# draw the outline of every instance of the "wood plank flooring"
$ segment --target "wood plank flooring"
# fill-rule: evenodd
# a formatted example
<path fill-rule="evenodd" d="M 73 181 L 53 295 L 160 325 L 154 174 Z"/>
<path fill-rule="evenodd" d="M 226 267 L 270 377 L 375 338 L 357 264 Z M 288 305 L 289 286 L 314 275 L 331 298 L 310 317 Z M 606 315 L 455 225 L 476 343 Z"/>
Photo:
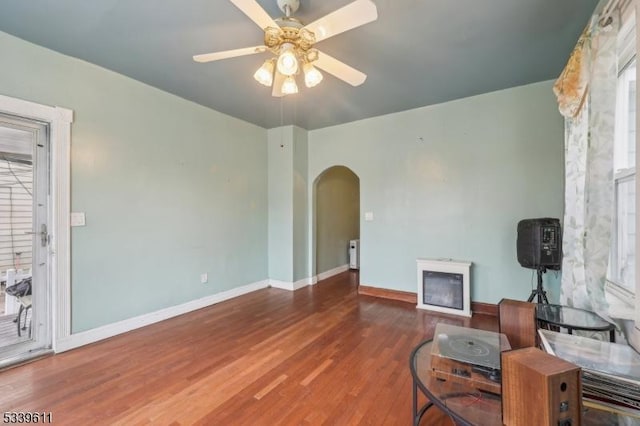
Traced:
<path fill-rule="evenodd" d="M 271 288 L 262 290 L 81 348 L 0 372 L 0 411 L 52 412 L 54 423 L 68 425 L 126 425 L 149 424 L 172 425 L 350 425 L 361 424 L 384 425 L 411 425 L 411 378 L 409 370 L 409 356 L 412 348 L 424 339 L 431 337 L 438 321 L 495 330 L 498 326 L 494 317 L 477 316 L 470 320 L 418 310 L 412 304 L 357 295 L 357 272 L 346 272 L 315 285 L 293 292 Z M 450 421 L 434 409 L 422 424 L 449 425 Z"/>

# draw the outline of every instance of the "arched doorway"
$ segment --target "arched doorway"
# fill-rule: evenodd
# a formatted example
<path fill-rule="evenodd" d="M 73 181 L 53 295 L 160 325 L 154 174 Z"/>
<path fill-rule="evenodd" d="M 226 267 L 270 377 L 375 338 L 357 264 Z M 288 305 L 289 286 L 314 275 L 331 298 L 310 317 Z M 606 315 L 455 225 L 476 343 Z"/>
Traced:
<path fill-rule="evenodd" d="M 314 202 L 313 213 L 314 221 L 313 244 L 314 252 L 312 257 L 314 275 L 321 280 L 349 269 L 349 244 L 351 240 L 360 240 L 360 179 L 353 171 L 344 166 L 333 166 L 323 171 L 316 179 L 313 186 L 313 196 Z"/>

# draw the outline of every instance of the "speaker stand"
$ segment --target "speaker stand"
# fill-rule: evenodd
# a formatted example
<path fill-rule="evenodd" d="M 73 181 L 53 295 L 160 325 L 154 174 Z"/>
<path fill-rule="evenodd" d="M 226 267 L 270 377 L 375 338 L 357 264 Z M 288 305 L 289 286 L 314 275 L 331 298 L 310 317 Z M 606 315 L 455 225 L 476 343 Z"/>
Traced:
<path fill-rule="evenodd" d="M 546 271 L 546 267 L 539 267 L 537 270 L 537 288 L 532 290 L 531 294 L 527 301 L 532 302 L 537 295 L 537 303 L 543 303 L 550 304 L 547 297 L 546 292 L 543 288 L 543 275 Z"/>

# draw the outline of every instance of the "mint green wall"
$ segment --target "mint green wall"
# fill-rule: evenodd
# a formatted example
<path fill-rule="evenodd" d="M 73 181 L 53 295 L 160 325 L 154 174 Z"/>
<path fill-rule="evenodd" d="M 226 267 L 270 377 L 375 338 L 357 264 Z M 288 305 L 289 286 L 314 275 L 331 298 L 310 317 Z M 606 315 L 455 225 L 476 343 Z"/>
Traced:
<path fill-rule="evenodd" d="M 0 47 L 3 65 L 0 69 L 0 94 L 50 105 L 58 105 L 74 110 L 71 155 L 71 189 L 72 211 L 86 212 L 86 227 L 72 228 L 72 330 L 77 332 L 147 313 L 267 278 L 267 158 L 266 133 L 264 129 L 213 111 L 112 72 L 0 33 Z M 209 274 L 209 284 L 200 284 L 200 273 Z"/>
<path fill-rule="evenodd" d="M 298 127 L 293 127 L 293 138 L 294 142 L 293 149 L 293 282 L 312 276 L 308 266 L 309 222 L 308 197 L 308 132 Z"/>
<path fill-rule="evenodd" d="M 416 292 L 416 258 L 450 258 L 472 261 L 472 300 L 496 304 L 502 297 L 525 298 L 530 294 L 531 271 L 518 266 L 515 249 L 517 222 L 523 218 L 546 216 L 561 217 L 563 209 L 563 121 L 557 110 L 550 81 L 529 85 L 309 132 L 309 178 L 311 182 L 324 170 L 333 165 L 346 165 L 360 177 L 360 215 L 361 261 L 360 282 L 366 285 L 398 290 Z M 374 213 L 374 221 L 364 221 L 365 211 Z"/>
<path fill-rule="evenodd" d="M 268 205 L 269 217 L 268 222 L 269 244 L 269 278 L 291 283 L 311 276 L 308 265 L 309 218 L 308 209 L 308 185 L 307 181 L 308 169 L 308 148 L 307 131 L 295 126 L 285 126 L 268 130 L 268 186 L 269 190 Z"/>
<path fill-rule="evenodd" d="M 348 166 L 360 177 L 361 282 L 368 285 L 416 292 L 415 261 L 416 257 L 448 257 L 473 261 L 473 300 L 496 303 L 502 297 L 525 298 L 530 290 L 531 272 L 518 266 L 515 256 L 515 223 L 524 217 L 561 216 L 563 126 L 552 95 L 550 81 L 314 131 L 291 127 L 269 130 L 226 116 L 107 70 L 34 45 L 0 32 L 0 48 L 5 66 L 0 67 L 0 94 L 75 110 L 72 132 L 72 210 L 87 213 L 87 227 L 72 228 L 72 330 L 76 333 L 268 278 L 291 282 L 310 276 L 309 238 L 309 196 L 314 180 L 324 170 L 336 164 Z M 362 218 L 365 212 L 374 212 L 374 222 L 365 222 Z M 209 284 L 198 282 L 202 272 L 209 273 Z"/>
<path fill-rule="evenodd" d="M 293 127 L 287 126 L 268 130 L 268 262 L 268 272 L 269 278 L 290 283 L 293 279 L 293 157 L 293 142 L 294 138 Z"/>
<path fill-rule="evenodd" d="M 348 249 L 350 240 L 359 238 L 359 179 L 351 170 L 342 166 L 334 166 L 325 171 L 319 176 L 315 185 L 316 199 L 316 269 L 318 274 L 349 263 Z"/>

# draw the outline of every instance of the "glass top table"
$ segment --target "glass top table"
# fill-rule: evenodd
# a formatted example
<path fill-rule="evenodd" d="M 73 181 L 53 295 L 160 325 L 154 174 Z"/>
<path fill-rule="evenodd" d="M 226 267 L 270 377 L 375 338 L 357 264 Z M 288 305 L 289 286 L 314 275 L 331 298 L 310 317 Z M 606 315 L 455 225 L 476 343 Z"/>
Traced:
<path fill-rule="evenodd" d="M 413 351 L 410 358 L 410 366 L 413 382 L 413 409 L 412 416 L 414 425 L 419 425 L 420 421 L 427 410 L 434 406 L 439 408 L 452 419 L 456 425 L 470 425 L 487 426 L 502 425 L 502 405 L 500 395 L 479 391 L 471 386 L 449 380 L 440 380 L 433 375 L 431 365 L 432 340 L 426 340 L 419 344 Z M 583 425 L 610 425 L 625 424 L 621 417 L 627 417 L 589 407 L 583 407 Z M 418 408 L 418 388 L 430 401 Z"/>
<path fill-rule="evenodd" d="M 615 342 L 615 325 L 605 320 L 593 312 L 586 310 L 560 305 L 542 303 L 537 305 L 536 316 L 537 314 L 537 320 L 543 323 L 555 326 L 566 328 L 569 334 L 574 330 L 581 330 L 609 332 L 609 336 L 610 342 Z"/>

